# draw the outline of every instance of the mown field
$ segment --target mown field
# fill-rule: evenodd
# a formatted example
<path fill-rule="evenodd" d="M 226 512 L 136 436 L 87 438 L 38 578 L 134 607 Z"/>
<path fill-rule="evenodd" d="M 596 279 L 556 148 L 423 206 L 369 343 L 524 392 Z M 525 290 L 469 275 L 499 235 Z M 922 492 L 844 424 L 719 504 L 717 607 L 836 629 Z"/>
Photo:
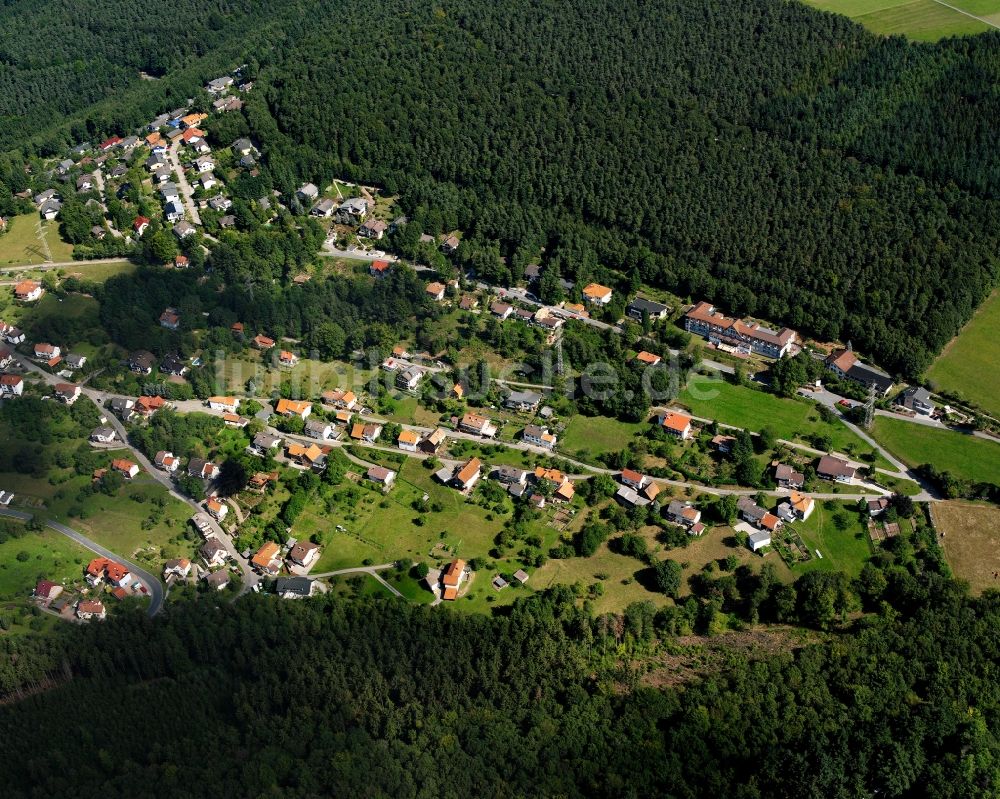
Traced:
<path fill-rule="evenodd" d="M 985 481 L 1000 484 L 1000 444 L 969 435 L 949 430 L 938 429 L 905 421 L 876 416 L 872 434 L 881 444 L 911 467 L 931 462 L 939 471 L 946 471 L 961 478 L 979 482 Z"/>
<path fill-rule="evenodd" d="M 873 32 L 884 35 L 902 34 L 915 41 L 934 41 L 951 36 L 970 35 L 986 32 L 1000 24 L 1000 3 L 995 0 L 948 0 L 948 5 L 934 0 L 803 0 L 810 6 L 850 17 Z"/>
<path fill-rule="evenodd" d="M 1000 508 L 994 505 L 955 500 L 931 504 L 932 519 L 940 535 L 938 540 L 955 575 L 968 582 L 972 590 L 978 593 L 984 590 L 1000 588 L 1000 557 L 997 552 L 1000 545 Z"/>
<path fill-rule="evenodd" d="M 1000 368 L 996 368 L 1000 360 L 1000 344 L 996 334 L 1000 327 L 1000 292 L 994 292 L 980 308 L 956 338 L 949 343 L 927 372 L 927 377 L 935 388 L 958 393 L 991 414 L 1000 416 Z"/>
<path fill-rule="evenodd" d="M 13 266 L 38 264 L 48 261 L 69 261 L 72 256 L 72 245 L 62 240 L 59 234 L 58 222 L 43 222 L 36 213 L 11 217 L 8 232 L 0 236 L 0 266 L 7 265 Z M 39 222 L 41 226 L 41 238 L 39 234 Z"/>

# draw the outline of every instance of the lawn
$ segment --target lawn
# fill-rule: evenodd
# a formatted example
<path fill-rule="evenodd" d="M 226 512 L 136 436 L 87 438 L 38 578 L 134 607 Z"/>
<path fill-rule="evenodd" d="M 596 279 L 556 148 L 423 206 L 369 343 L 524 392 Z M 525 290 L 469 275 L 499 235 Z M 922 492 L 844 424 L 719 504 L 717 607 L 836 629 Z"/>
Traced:
<path fill-rule="evenodd" d="M 1000 359 L 1000 347 L 996 334 L 1000 327 L 1000 291 L 996 291 L 983 303 L 972 319 L 946 347 L 927 372 L 927 376 L 933 387 L 957 393 L 992 414 L 1000 417 L 1000 370 L 996 367 Z"/>
<path fill-rule="evenodd" d="M 686 408 L 697 417 L 713 419 L 720 423 L 754 431 L 769 427 L 779 438 L 811 445 L 810 438 L 816 434 L 830 439 L 830 449 L 855 457 L 871 452 L 871 447 L 860 439 L 839 421 L 828 423 L 821 420 L 816 405 L 805 399 L 782 398 L 755 388 L 737 385 L 713 378 L 693 376 L 677 398 L 676 404 Z M 881 458 L 876 465 L 889 466 Z"/>
<path fill-rule="evenodd" d="M 808 520 L 793 523 L 792 529 L 798 533 L 813 556 L 808 562 L 795 565 L 792 570 L 794 574 L 817 569 L 839 571 L 853 577 L 858 575 L 871 553 L 867 532 L 858 519 L 858 514 L 854 502 L 832 501 L 833 507 L 827 507 L 827 502 L 817 502 L 815 509 Z M 845 521 L 843 529 L 834 522 L 837 515 Z M 822 554 L 822 559 L 816 556 L 817 550 Z"/>
<path fill-rule="evenodd" d="M 60 273 L 63 277 L 76 276 L 83 280 L 101 283 L 114 276 L 121 274 L 131 274 L 137 269 L 136 265 L 126 260 L 108 262 L 98 262 L 78 261 L 73 266 L 61 268 Z"/>
<path fill-rule="evenodd" d="M 577 415 L 570 420 L 560 438 L 558 446 L 558 452 L 585 460 L 589 457 L 624 449 L 635 436 L 643 434 L 648 428 L 648 423 L 631 423 L 605 417 L 590 417 Z"/>
<path fill-rule="evenodd" d="M 873 427 L 873 436 L 884 446 L 911 467 L 931 462 L 939 471 L 947 471 L 960 478 L 980 482 L 991 482 L 1000 485 L 1000 444 L 955 431 L 939 429 L 910 422 L 878 416 Z"/>
<path fill-rule="evenodd" d="M 950 36 L 977 34 L 991 30 L 991 25 L 982 19 L 975 19 L 974 16 L 985 17 L 996 24 L 996 16 L 1000 10 L 1000 4 L 993 0 L 949 0 L 948 5 L 965 10 L 970 16 L 933 0 L 804 0 L 808 5 L 848 16 L 876 33 L 885 35 L 902 34 L 916 41 L 935 41 Z"/>
<path fill-rule="evenodd" d="M 978 593 L 989 588 L 995 589 L 1000 588 L 1000 580 L 995 576 L 1000 568 L 997 552 L 1000 541 L 1000 508 L 994 505 L 961 501 L 931 503 L 931 513 L 934 524 L 940 535 L 938 540 L 955 575 L 967 581 L 974 592 Z"/>

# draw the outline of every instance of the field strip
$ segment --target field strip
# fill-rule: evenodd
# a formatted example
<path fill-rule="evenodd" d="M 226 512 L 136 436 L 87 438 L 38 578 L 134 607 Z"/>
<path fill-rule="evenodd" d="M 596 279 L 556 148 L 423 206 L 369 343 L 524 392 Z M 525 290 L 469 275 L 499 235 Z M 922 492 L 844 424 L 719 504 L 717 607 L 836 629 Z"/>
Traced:
<path fill-rule="evenodd" d="M 982 17 L 977 16 L 941 0 L 933 0 L 936 4 L 940 5 L 976 20 L 981 22 L 986 25 L 995 29 L 1000 30 L 1000 25 L 994 23 Z"/>
<path fill-rule="evenodd" d="M 904 7 L 908 5 L 913 5 L 921 1 L 919 0 L 897 0 L 886 5 L 868 10 L 850 17 L 852 20 L 859 20 L 863 18 L 874 14 L 878 14 L 884 11 Z"/>

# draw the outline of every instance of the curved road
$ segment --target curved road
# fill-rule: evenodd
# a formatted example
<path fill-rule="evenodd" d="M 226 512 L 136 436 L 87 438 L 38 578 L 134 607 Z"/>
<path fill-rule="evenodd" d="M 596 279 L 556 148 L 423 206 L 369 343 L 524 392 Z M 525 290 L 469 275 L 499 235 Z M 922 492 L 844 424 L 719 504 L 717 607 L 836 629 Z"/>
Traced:
<path fill-rule="evenodd" d="M 158 578 L 136 564 L 93 541 L 74 529 L 55 521 L 45 520 L 46 526 L 66 536 L 82 546 L 98 555 L 111 559 L 124 565 L 148 588 L 151 601 L 148 611 L 150 617 L 157 615 L 162 609 L 166 593 Z M 25 521 L 29 521 L 33 518 L 33 514 L 0 507 L 0 515 Z"/>

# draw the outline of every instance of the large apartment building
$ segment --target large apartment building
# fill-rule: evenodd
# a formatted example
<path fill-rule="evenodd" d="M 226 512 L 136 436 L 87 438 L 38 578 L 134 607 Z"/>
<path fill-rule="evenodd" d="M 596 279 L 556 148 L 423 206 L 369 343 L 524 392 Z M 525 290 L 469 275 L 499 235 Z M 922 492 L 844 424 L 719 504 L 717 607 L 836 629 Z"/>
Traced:
<path fill-rule="evenodd" d="M 717 310 L 710 303 L 703 301 L 693 306 L 685 315 L 685 329 L 707 339 L 712 344 L 730 347 L 745 355 L 753 353 L 772 358 L 782 358 L 798 339 L 797 332 L 786 327 L 776 332 L 753 322 L 747 322 L 727 317 Z"/>

